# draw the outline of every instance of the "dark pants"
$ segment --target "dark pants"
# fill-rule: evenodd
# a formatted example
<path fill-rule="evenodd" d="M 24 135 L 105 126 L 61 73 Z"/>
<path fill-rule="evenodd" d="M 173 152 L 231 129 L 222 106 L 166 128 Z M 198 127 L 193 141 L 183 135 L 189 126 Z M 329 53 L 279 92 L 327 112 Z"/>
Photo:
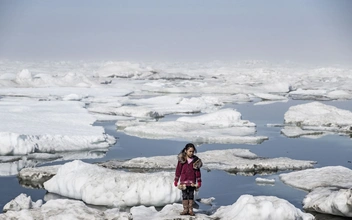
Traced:
<path fill-rule="evenodd" d="M 182 196 L 183 200 L 193 200 L 194 198 L 194 193 L 195 187 L 189 186 L 187 186 L 185 190 L 182 190 Z"/>

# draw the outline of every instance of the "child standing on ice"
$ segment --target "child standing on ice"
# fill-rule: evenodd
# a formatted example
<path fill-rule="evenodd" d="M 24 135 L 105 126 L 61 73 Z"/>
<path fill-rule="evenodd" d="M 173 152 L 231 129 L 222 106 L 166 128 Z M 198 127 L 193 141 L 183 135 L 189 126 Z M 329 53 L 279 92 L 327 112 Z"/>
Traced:
<path fill-rule="evenodd" d="M 182 202 L 184 211 L 179 214 L 184 215 L 190 214 L 188 215 L 194 216 L 193 209 L 194 191 L 199 189 L 201 186 L 201 175 L 200 168 L 202 165 L 202 161 L 193 153 L 197 152 L 195 147 L 192 143 L 188 143 L 183 149 L 177 156 L 178 162 L 175 173 L 174 186 L 182 190 L 182 196 L 183 200 Z M 180 183 L 178 184 L 179 179 Z"/>

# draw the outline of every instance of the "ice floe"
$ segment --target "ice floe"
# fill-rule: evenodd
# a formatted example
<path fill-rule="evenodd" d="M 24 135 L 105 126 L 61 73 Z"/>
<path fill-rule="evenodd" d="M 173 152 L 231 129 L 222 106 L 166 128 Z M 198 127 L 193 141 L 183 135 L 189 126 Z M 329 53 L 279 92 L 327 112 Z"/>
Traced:
<path fill-rule="evenodd" d="M 227 150 L 216 150 L 203 152 L 196 154 L 203 160 L 203 168 L 209 170 L 213 169 L 222 170 L 239 174 L 248 175 L 258 173 L 264 174 L 278 171 L 279 170 L 312 168 L 315 161 L 294 160 L 289 158 L 266 158 L 260 157 L 246 149 L 229 149 Z M 169 156 L 139 157 L 124 161 L 113 160 L 105 162 L 100 162 L 99 165 L 110 169 L 128 169 L 136 171 L 155 170 L 174 170 L 176 166 L 176 155 Z M 56 165 L 54 166 L 45 166 L 41 167 L 25 168 L 20 171 L 18 175 L 21 184 L 29 186 L 42 188 L 42 183 L 57 174 L 57 170 L 63 165 Z M 220 160 L 216 158 L 222 158 Z"/>
<path fill-rule="evenodd" d="M 0 138 L 1 142 L 0 155 L 24 155 L 37 152 L 43 152 L 50 153 L 64 151 L 74 151 L 92 149 L 107 148 L 116 141 L 115 139 L 105 133 L 103 128 L 98 126 L 92 126 L 95 120 L 83 107 L 83 103 L 75 102 L 56 101 L 46 102 L 38 102 L 24 101 L 22 102 L 0 102 L 0 119 L 2 123 L 0 125 Z"/>
<path fill-rule="evenodd" d="M 255 180 L 257 184 L 264 184 L 262 185 L 269 184 L 275 184 L 275 179 L 270 179 L 257 177 Z"/>
<path fill-rule="evenodd" d="M 56 174 L 58 170 L 62 165 L 55 165 L 51 166 L 47 166 L 31 168 L 23 168 L 18 174 L 18 178 L 20 179 L 20 183 L 28 182 L 32 185 L 39 186 L 46 181 L 52 178 Z"/>
<path fill-rule="evenodd" d="M 339 109 L 336 107 L 318 102 L 313 102 L 305 104 L 290 107 L 288 111 L 284 115 L 285 123 L 290 124 L 294 124 L 300 126 L 323 126 L 330 127 L 343 128 L 346 126 L 352 125 L 352 112 L 347 110 Z"/>
<path fill-rule="evenodd" d="M 246 149 L 230 149 L 226 150 L 215 150 L 198 153 L 197 156 L 203 160 L 203 169 L 216 170 L 223 170 L 231 172 L 257 172 L 274 171 L 292 169 L 301 169 L 312 168 L 315 161 L 294 160 L 292 159 L 283 157 L 279 158 L 266 158 L 260 157 Z M 139 157 L 124 161 L 111 161 L 99 164 L 105 167 L 112 168 L 127 168 L 131 169 L 135 168 L 142 169 L 174 169 L 176 166 L 176 154 L 171 156 L 160 156 L 145 158 L 147 157 Z"/>
<path fill-rule="evenodd" d="M 348 188 L 352 187 L 352 170 L 342 166 L 329 166 L 325 167 L 312 169 L 309 169 L 298 171 L 282 174 L 280 174 L 280 179 L 285 183 L 291 186 L 305 190 L 310 191 L 318 187 L 328 187 L 332 186 L 344 188 Z"/>
<path fill-rule="evenodd" d="M 322 213 L 340 216 L 348 217 L 352 217 L 352 188 L 344 189 L 336 187 L 321 187 L 315 189 L 306 196 L 303 201 L 303 208 L 308 211 L 312 211 Z"/>
<path fill-rule="evenodd" d="M 131 99 L 120 101 L 120 103 L 108 103 L 104 104 L 100 103 L 89 106 L 88 110 L 94 112 L 106 114 L 110 114 L 122 116 L 145 118 L 159 118 L 171 114 L 210 112 L 214 111 L 220 108 L 224 104 L 214 97 L 194 97 L 190 98 L 167 96 L 158 96 L 156 97 L 141 99 Z"/>
<path fill-rule="evenodd" d="M 19 156 L 0 156 L 0 176 L 6 176 L 15 175 L 23 169 L 28 167 L 32 168 L 44 164 L 57 161 L 61 161 L 79 159 L 95 159 L 104 157 L 107 151 L 106 149 L 98 149 L 100 150 L 79 151 L 75 151 L 51 153 L 35 153 L 27 155 Z"/>
<path fill-rule="evenodd" d="M 130 135 L 152 139 L 164 139 L 185 140 L 200 143 L 235 143 L 258 144 L 269 138 L 262 136 L 254 136 L 256 132 L 255 124 L 246 120 L 242 120 L 240 113 L 233 109 L 223 109 L 218 111 L 198 116 L 190 117 L 192 116 L 178 118 L 176 121 L 154 122 L 145 122 L 127 121 L 117 122 L 118 129 Z"/>
<path fill-rule="evenodd" d="M 317 212 L 335 215 L 352 217 L 352 195 L 351 191 L 352 185 L 352 170 L 341 166 L 329 166 L 321 168 L 303 170 L 280 175 L 280 179 L 285 183 L 294 187 L 310 191 L 303 201 L 304 209 Z"/>
<path fill-rule="evenodd" d="M 293 138 L 300 137 L 306 137 L 310 136 L 310 137 L 314 136 L 319 137 L 323 136 L 325 133 L 325 135 L 327 134 L 322 131 L 308 130 L 304 130 L 299 127 L 293 126 L 285 126 L 283 127 L 285 128 L 281 129 L 281 133 L 287 137 Z"/>
<path fill-rule="evenodd" d="M 310 102 L 312 103 L 303 104 L 290 107 L 288 111 L 284 114 L 284 121 L 287 126 L 281 132 L 289 137 L 296 137 L 304 135 L 319 135 L 328 132 L 337 132 L 352 133 L 352 112 L 347 110 L 339 109 L 333 106 L 324 104 L 319 102 Z M 297 128 L 293 127 L 297 125 Z"/>
<path fill-rule="evenodd" d="M 89 204 L 111 206 L 125 206 L 148 205 L 161 206 L 182 200 L 180 190 L 173 186 L 174 172 L 142 173 L 132 173 L 107 169 L 101 167 L 76 160 L 68 163 L 60 167 L 56 175 L 48 181 L 44 183 L 44 188 L 50 192 L 65 196 L 70 198 L 82 200 Z"/>

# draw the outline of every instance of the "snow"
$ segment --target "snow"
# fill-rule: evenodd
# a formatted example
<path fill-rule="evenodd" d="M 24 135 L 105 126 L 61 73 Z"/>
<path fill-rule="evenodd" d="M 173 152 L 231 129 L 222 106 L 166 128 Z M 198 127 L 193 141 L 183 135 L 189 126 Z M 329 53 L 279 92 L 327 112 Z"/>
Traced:
<path fill-rule="evenodd" d="M 47 191 L 71 198 L 81 200 L 89 204 L 98 205 L 112 206 L 116 207 L 125 206 L 147 205 L 160 206 L 180 201 L 182 192 L 173 186 L 174 172 L 142 173 L 132 173 L 128 172 L 111 170 L 76 160 L 60 167 L 56 175 L 48 181 L 44 183 L 44 187 Z"/>
<path fill-rule="evenodd" d="M 0 104 L 0 139 L 2 143 L 0 150 L 0 155 L 24 155 L 36 152 L 45 152 L 50 153 L 54 152 L 106 148 L 115 142 L 114 138 L 105 134 L 104 129 L 98 126 L 92 126 L 95 120 L 83 107 L 83 103 L 75 102 L 56 101 L 44 102 L 23 101 L 19 102 L 8 102 L 2 101 Z"/>

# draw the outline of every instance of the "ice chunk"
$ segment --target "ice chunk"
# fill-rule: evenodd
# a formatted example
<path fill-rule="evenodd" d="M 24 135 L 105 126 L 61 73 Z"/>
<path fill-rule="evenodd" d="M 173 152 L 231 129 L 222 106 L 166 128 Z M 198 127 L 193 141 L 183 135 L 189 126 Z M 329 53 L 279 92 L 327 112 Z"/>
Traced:
<path fill-rule="evenodd" d="M 339 109 L 333 106 L 328 105 L 318 102 L 310 102 L 312 103 L 303 104 L 290 107 L 288 111 L 286 112 L 284 117 L 285 119 L 285 123 L 294 125 L 301 126 L 322 127 L 320 126 L 328 127 L 332 127 L 339 130 L 344 131 L 350 131 L 350 127 L 352 126 L 352 112 L 347 110 Z"/>
<path fill-rule="evenodd" d="M 4 206 L 3 210 L 4 212 L 11 211 L 19 211 L 23 209 L 27 209 L 38 208 L 42 205 L 43 201 L 41 200 L 39 200 L 35 202 L 32 201 L 30 196 L 28 196 L 25 194 L 22 193 L 14 199 L 12 200 Z"/>
<path fill-rule="evenodd" d="M 315 189 L 306 196 L 303 201 L 303 207 L 305 210 L 328 214 L 348 217 L 352 217 L 352 189 L 344 189 L 336 187 L 321 187 Z"/>
<path fill-rule="evenodd" d="M 58 173 L 44 184 L 45 189 L 53 193 L 76 199 L 80 199 L 89 204 L 112 206 L 123 206 L 148 205 L 161 206 L 181 200 L 181 191 L 173 186 L 174 172 L 142 173 L 130 173 L 122 171 L 117 171 L 103 168 L 96 165 L 88 164 L 77 160 L 67 163 L 58 169 Z"/>
<path fill-rule="evenodd" d="M 261 184 L 274 184 L 275 183 L 275 179 L 269 179 L 257 177 L 256 180 L 255 178 L 256 183 Z"/>
<path fill-rule="evenodd" d="M 40 207 L 34 208 L 24 209 L 20 211 L 9 211 L 0 215 L 0 219 L 33 219 L 37 220 L 54 219 L 102 219 L 111 220 L 115 219 L 124 220 L 131 220 L 133 219 L 131 214 L 126 212 L 121 212 L 116 208 L 112 209 L 100 210 L 89 207 L 81 201 L 70 200 L 66 199 L 58 199 L 56 200 L 51 200 L 47 202 Z"/>
<path fill-rule="evenodd" d="M 320 187 L 326 187 L 333 186 L 337 187 L 348 188 L 352 187 L 352 170 L 342 166 L 328 166 L 326 167 L 318 168 L 292 172 L 290 173 L 280 174 L 280 178 L 284 183 L 297 188 L 303 189 L 309 191 L 315 188 Z"/>

